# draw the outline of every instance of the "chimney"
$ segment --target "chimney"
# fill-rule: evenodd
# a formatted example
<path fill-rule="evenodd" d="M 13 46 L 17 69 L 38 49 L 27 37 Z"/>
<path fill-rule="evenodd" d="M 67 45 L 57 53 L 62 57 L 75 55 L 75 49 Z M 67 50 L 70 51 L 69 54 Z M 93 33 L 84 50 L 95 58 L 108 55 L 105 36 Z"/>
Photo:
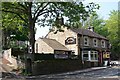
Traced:
<path fill-rule="evenodd" d="M 93 26 L 89 26 L 88 29 L 89 30 L 93 32 L 94 32 L 94 27 Z"/>
<path fill-rule="evenodd" d="M 63 19 L 62 15 L 58 14 L 57 15 L 56 21 L 60 24 L 63 25 L 64 23 L 64 17 Z"/>

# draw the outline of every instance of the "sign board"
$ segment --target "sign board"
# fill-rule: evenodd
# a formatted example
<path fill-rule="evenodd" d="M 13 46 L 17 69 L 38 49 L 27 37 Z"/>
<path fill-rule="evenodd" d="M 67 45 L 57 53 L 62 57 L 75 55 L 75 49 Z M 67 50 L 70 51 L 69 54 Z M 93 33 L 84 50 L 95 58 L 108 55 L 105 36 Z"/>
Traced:
<path fill-rule="evenodd" d="M 55 59 L 67 59 L 68 58 L 68 54 L 54 54 Z"/>
<path fill-rule="evenodd" d="M 72 37 L 68 37 L 65 41 L 65 44 L 76 44 L 76 38 Z"/>
<path fill-rule="evenodd" d="M 110 53 L 108 52 L 103 52 L 103 58 L 110 58 Z"/>

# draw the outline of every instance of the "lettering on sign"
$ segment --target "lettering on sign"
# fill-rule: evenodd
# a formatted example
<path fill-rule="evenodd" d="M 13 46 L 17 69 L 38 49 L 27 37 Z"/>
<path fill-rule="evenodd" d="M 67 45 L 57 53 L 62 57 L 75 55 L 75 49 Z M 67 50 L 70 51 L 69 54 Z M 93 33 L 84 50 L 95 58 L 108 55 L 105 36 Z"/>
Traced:
<path fill-rule="evenodd" d="M 76 38 L 72 37 L 68 37 L 65 41 L 65 44 L 76 44 Z"/>
<path fill-rule="evenodd" d="M 110 58 L 110 53 L 108 52 L 103 52 L 103 58 Z"/>

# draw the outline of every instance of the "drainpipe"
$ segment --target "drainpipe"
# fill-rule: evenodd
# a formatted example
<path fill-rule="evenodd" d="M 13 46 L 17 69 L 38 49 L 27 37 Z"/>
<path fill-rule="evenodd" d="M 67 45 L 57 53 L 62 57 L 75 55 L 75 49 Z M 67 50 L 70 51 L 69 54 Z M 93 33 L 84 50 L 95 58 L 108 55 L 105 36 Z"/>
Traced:
<path fill-rule="evenodd" d="M 82 32 L 81 31 L 82 35 L 82 39 L 81 37 L 82 42 L 81 40 L 82 44 L 81 42 L 81 50 L 82 48 L 81 52 L 82 51 L 80 56 L 81 58 L 82 64 L 82 68 L 84 68 L 84 65 L 85 63 L 83 59 L 83 49 L 84 43 L 83 45 L 84 40 L 83 35 L 83 30 L 81 28 Z M 84 21 L 82 19 L 82 28 L 84 25 Z"/>

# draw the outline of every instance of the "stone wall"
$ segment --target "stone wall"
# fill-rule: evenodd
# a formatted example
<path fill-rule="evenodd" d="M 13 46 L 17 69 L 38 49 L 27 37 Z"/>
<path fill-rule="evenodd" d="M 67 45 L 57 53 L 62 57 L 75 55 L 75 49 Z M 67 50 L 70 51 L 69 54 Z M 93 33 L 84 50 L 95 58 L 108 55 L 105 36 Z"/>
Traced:
<path fill-rule="evenodd" d="M 50 74 L 59 73 L 72 71 L 79 70 L 87 68 L 90 68 L 91 66 L 91 62 L 84 62 L 84 65 L 82 64 L 80 60 L 77 59 L 73 60 L 67 60 L 69 59 L 63 60 L 64 59 L 60 60 L 42 60 L 38 61 L 33 64 L 33 70 L 32 68 L 33 74 L 34 75 L 39 75 Z"/>

